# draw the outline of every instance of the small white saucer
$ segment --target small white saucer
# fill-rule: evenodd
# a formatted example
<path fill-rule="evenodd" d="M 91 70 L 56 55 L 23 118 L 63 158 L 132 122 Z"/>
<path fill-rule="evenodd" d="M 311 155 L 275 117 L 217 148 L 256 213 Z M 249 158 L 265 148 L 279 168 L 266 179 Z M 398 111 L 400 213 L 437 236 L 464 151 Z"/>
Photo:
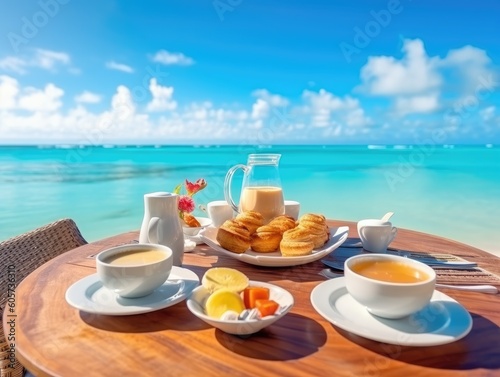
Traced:
<path fill-rule="evenodd" d="M 450 343 L 462 338 L 468 334 L 472 327 L 472 319 L 468 311 L 456 301 L 443 293 L 435 290 L 430 302 L 425 308 L 405 318 L 399 319 L 386 319 L 372 315 L 348 293 L 345 284 L 345 278 L 341 277 L 326 281 L 315 287 L 311 293 L 311 302 L 316 311 L 327 320 L 340 328 L 365 338 L 381 342 L 405 346 L 432 346 Z"/>
<path fill-rule="evenodd" d="M 112 291 L 104 287 L 96 274 L 88 276 L 78 281 L 69 287 L 65 296 L 67 302 L 72 306 L 80 310 L 90 313 L 118 316 L 140 314 L 159 310 L 176 304 L 184 300 L 199 284 L 199 279 L 197 275 L 190 270 L 184 268 L 173 266 L 169 277 L 165 283 L 149 295 L 138 298 L 122 298 Z"/>

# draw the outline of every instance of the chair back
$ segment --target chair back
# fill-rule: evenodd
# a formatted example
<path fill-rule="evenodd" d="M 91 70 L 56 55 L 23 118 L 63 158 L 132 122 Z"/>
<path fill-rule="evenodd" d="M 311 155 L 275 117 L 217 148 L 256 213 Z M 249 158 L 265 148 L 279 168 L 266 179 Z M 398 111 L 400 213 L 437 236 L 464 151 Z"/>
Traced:
<path fill-rule="evenodd" d="M 12 289 L 33 271 L 51 259 L 67 251 L 88 243 L 81 234 L 75 222 L 71 219 L 62 219 L 10 239 L 0 242 L 0 264 L 1 268 L 0 275 L 0 320 L 4 310 L 10 310 L 9 303 L 16 304 Z M 0 321 L 0 377 L 17 377 L 25 374 L 22 366 L 17 360 L 13 363 L 11 359 L 10 347 L 2 324 Z M 14 368 L 10 367 L 14 364 Z"/>

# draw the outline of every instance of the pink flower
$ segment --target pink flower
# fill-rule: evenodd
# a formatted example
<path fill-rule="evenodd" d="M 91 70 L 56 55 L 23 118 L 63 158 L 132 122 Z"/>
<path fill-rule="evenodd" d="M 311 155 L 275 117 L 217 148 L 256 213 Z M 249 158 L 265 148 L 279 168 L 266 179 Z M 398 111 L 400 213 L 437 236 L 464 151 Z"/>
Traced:
<path fill-rule="evenodd" d="M 195 183 L 189 182 L 186 178 L 185 184 L 186 190 L 188 195 L 191 196 L 195 194 L 199 191 L 206 187 L 207 185 L 206 181 L 204 179 L 200 178 Z"/>
<path fill-rule="evenodd" d="M 185 195 L 181 195 L 179 199 L 178 208 L 181 212 L 187 212 L 189 213 L 195 210 L 195 204 L 193 199 L 189 196 Z"/>

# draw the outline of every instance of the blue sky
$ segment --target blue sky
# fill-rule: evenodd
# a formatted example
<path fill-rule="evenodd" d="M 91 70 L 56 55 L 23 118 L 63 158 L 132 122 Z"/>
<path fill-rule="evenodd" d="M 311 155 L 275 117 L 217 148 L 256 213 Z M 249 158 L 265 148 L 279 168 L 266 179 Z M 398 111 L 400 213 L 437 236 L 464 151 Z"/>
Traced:
<path fill-rule="evenodd" d="M 63 143 L 92 144 L 114 143 L 193 144 L 255 143 L 388 144 L 434 143 L 439 144 L 500 144 L 499 76 L 500 52 L 500 4 L 492 1 L 291 1 L 285 2 L 257 0 L 163 1 L 109 1 L 41 0 L 0 3 L 0 144 Z"/>

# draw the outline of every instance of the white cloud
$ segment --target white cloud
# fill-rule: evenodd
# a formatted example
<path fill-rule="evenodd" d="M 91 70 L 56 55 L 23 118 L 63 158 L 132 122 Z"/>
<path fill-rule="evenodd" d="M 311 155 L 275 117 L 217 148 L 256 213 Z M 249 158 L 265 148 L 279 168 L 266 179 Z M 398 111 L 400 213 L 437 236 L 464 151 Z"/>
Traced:
<path fill-rule="evenodd" d="M 112 110 L 112 114 L 119 120 L 123 120 L 130 117 L 136 113 L 136 107 L 131 94 L 130 90 L 124 85 L 117 86 L 117 92 L 112 98 L 111 104 Z"/>
<path fill-rule="evenodd" d="M 315 92 L 307 90 L 303 91 L 303 98 L 306 102 L 306 106 L 304 112 L 311 115 L 311 124 L 316 127 L 323 127 L 334 126 L 336 127 L 340 124 L 344 123 L 348 126 L 353 127 L 364 127 L 370 125 L 372 122 L 370 118 L 366 116 L 357 99 L 347 96 L 343 99 L 321 88 L 319 92 Z"/>
<path fill-rule="evenodd" d="M 492 119 L 493 119 L 496 110 L 495 106 L 490 106 L 480 111 L 480 115 L 483 120 L 484 121 L 488 121 Z"/>
<path fill-rule="evenodd" d="M 361 70 L 361 76 L 363 83 L 363 87 L 369 94 L 390 96 L 397 95 L 406 95 L 419 94 L 439 87 L 442 83 L 442 79 L 436 69 L 436 62 L 427 56 L 422 40 L 417 39 L 415 40 L 405 40 L 402 50 L 406 55 L 400 60 L 386 56 L 369 57 L 368 62 Z"/>
<path fill-rule="evenodd" d="M 106 62 L 106 68 L 114 70 L 116 70 L 127 73 L 133 73 L 134 71 L 135 70 L 131 67 L 127 65 L 113 61 L 108 61 L 110 62 Z"/>
<path fill-rule="evenodd" d="M 168 87 L 159 85 L 156 78 L 151 78 L 149 88 L 152 95 L 152 100 L 148 103 L 147 108 L 148 111 L 169 111 L 174 110 L 177 106 L 177 102 L 172 99 L 173 95 L 174 89 L 173 87 Z"/>
<path fill-rule="evenodd" d="M 21 90 L 17 80 L 8 76 L 0 76 L 0 109 L 9 110 L 24 110 L 32 112 L 53 112 L 59 109 L 62 105 L 61 99 L 65 91 L 51 83 L 47 84 L 44 89 L 39 89 L 32 87 L 26 87 Z"/>
<path fill-rule="evenodd" d="M 41 49 L 36 49 L 34 58 L 31 65 L 48 70 L 53 70 L 58 64 L 67 65 L 70 63 L 70 56 L 66 53 L 47 50 Z"/>
<path fill-rule="evenodd" d="M 84 91 L 75 97 L 75 101 L 78 103 L 89 103 L 93 104 L 95 103 L 99 103 L 102 99 L 100 95 L 88 91 Z"/>
<path fill-rule="evenodd" d="M 395 108 L 397 113 L 402 116 L 413 113 L 429 113 L 434 111 L 439 108 L 438 97 L 437 93 L 432 93 L 434 94 L 416 96 L 406 97 L 400 97 L 396 98 L 395 103 Z"/>
<path fill-rule="evenodd" d="M 252 118 L 257 120 L 267 118 L 269 114 L 271 108 L 268 102 L 262 99 L 258 98 L 256 102 L 252 105 Z"/>
<path fill-rule="evenodd" d="M 0 110 L 2 109 L 6 110 L 11 109 L 15 109 L 17 105 L 17 97 L 19 93 L 19 85 L 16 79 L 12 78 L 8 76 L 0 76 Z"/>
<path fill-rule="evenodd" d="M 187 56 L 182 53 L 176 52 L 171 52 L 164 50 L 160 50 L 152 57 L 152 61 L 167 65 L 190 65 L 194 64 L 194 60 L 190 57 Z"/>
<path fill-rule="evenodd" d="M 23 92 L 18 101 L 18 105 L 19 109 L 35 112 L 35 111 L 42 112 L 52 112 L 58 110 L 62 105 L 61 98 L 65 92 L 50 82 L 43 90 L 38 89 L 31 87 L 26 88 Z"/>
<path fill-rule="evenodd" d="M 256 120 L 254 124 L 255 128 L 260 128 L 263 126 L 263 122 L 259 121 L 269 117 L 272 108 L 281 107 L 285 107 L 289 105 L 289 101 L 284 97 L 280 95 L 276 94 L 272 94 L 266 89 L 259 89 L 252 92 L 252 95 L 257 98 L 256 102 L 252 106 L 252 118 Z"/>
<path fill-rule="evenodd" d="M 491 60 L 484 50 L 468 45 L 458 49 L 450 50 L 445 58 L 440 61 L 440 66 L 444 69 L 453 69 L 459 72 L 460 82 L 456 83 L 461 86 L 463 96 L 472 94 L 482 86 L 484 82 L 491 81 L 495 81 L 497 75 L 492 67 L 491 69 Z M 485 88 L 489 90 L 494 88 Z"/>
<path fill-rule="evenodd" d="M 25 74 L 27 72 L 26 67 L 28 66 L 28 62 L 18 57 L 12 56 L 8 56 L 0 60 L 0 69 L 21 74 Z"/>
<path fill-rule="evenodd" d="M 0 60 L 0 69 L 21 74 L 27 73 L 29 67 L 33 67 L 51 71 L 56 71 L 58 66 L 69 66 L 71 62 L 71 58 L 67 53 L 41 49 L 34 49 L 32 54 L 29 56 L 18 57 L 20 56 L 8 56 Z M 70 66 L 69 70 L 75 70 L 76 68 Z"/>

